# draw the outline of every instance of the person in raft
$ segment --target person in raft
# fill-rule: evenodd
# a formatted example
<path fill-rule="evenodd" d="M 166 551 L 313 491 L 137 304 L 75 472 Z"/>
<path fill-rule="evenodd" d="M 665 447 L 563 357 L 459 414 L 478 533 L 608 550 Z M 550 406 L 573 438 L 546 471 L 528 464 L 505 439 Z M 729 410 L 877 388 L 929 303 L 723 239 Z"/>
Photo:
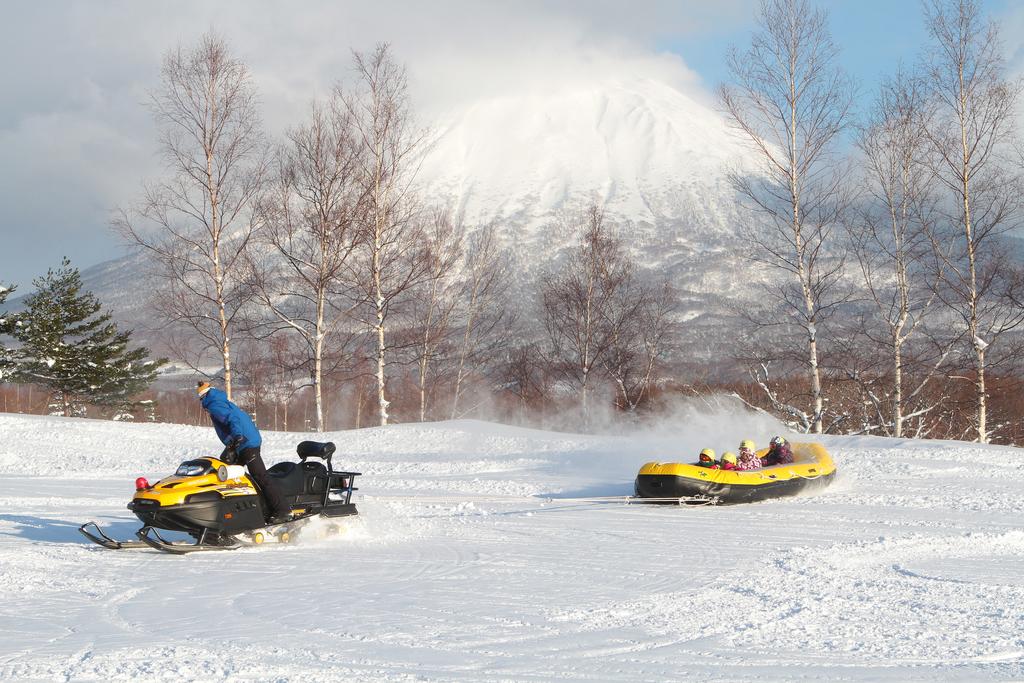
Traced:
<path fill-rule="evenodd" d="M 744 471 L 757 469 L 761 467 L 761 459 L 756 455 L 754 442 L 750 440 L 744 440 L 740 442 L 739 451 L 739 460 L 737 464 L 739 470 Z"/>
<path fill-rule="evenodd" d="M 762 465 L 767 466 L 786 464 L 790 464 L 794 462 L 792 451 L 787 441 L 782 436 L 775 436 L 771 440 L 768 452 L 762 460 Z"/>
<path fill-rule="evenodd" d="M 723 454 L 721 461 L 721 470 L 738 470 L 737 457 L 733 452 L 727 452 Z"/>
<path fill-rule="evenodd" d="M 269 476 L 260 453 L 261 437 L 251 417 L 228 399 L 225 392 L 211 386 L 207 381 L 197 381 L 197 390 L 202 406 L 209 414 L 217 435 L 226 448 L 220 458 L 229 464 L 240 464 L 245 466 L 258 486 L 270 510 L 270 522 L 277 523 L 287 521 L 291 516 L 291 509 Z"/>
<path fill-rule="evenodd" d="M 719 469 L 720 467 L 715 458 L 715 451 L 709 448 L 705 448 L 700 452 L 697 465 L 703 467 L 714 469 Z"/>

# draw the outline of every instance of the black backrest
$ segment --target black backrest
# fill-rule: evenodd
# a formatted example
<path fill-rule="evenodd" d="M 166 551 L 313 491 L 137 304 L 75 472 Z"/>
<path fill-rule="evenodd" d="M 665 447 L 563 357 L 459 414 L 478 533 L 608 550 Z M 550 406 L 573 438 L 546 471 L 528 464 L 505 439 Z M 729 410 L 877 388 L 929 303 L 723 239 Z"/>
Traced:
<path fill-rule="evenodd" d="M 312 457 L 329 460 L 336 450 L 336 445 L 332 442 L 324 442 L 304 441 L 297 445 L 297 453 L 301 460 Z"/>

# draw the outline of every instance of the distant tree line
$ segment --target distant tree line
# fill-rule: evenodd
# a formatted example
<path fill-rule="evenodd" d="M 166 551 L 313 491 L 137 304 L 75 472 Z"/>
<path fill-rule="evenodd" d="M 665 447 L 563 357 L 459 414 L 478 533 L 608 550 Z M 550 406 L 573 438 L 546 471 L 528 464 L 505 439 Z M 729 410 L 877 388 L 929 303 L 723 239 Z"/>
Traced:
<path fill-rule="evenodd" d="M 550 229 L 568 244 L 540 271 L 516 260 L 498 225 L 469 225 L 454 207 L 434 204 L 416 190 L 416 172 L 431 135 L 416 124 L 404 70 L 386 44 L 352 57 L 354 82 L 337 86 L 277 141 L 262 131 L 258 95 L 246 65 L 213 33 L 168 53 L 150 105 L 160 129 L 167 175 L 147 186 L 139 205 L 120 211 L 115 228 L 151 257 L 163 338 L 175 358 L 217 378 L 268 427 L 317 430 L 476 416 L 585 429 L 656 413 L 680 398 L 725 393 L 782 419 L 798 431 L 1024 442 L 1018 401 L 1024 301 L 1024 272 L 1013 230 L 1020 226 L 1024 155 L 1016 126 L 1022 83 L 1007 76 L 996 27 L 972 0 L 928 0 L 923 10 L 931 41 L 914 67 L 894 69 L 862 112 L 822 11 L 805 0 L 765 0 L 749 45 L 728 54 L 730 80 L 718 92 L 726 117 L 762 164 L 730 176 L 744 213 L 738 229 L 758 292 L 722 324 L 715 372 L 697 362 L 685 347 L 679 295 L 671 280 L 642 267 L 623 241 L 628 232 L 597 204 L 569 210 Z M 164 414 L 192 420 L 191 397 L 163 396 Z"/>

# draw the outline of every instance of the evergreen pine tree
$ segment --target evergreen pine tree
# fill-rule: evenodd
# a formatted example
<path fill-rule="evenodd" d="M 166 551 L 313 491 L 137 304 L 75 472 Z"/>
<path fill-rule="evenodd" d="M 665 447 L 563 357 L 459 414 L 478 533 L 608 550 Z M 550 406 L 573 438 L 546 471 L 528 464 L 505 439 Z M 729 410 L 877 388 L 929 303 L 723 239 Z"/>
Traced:
<path fill-rule="evenodd" d="M 18 317 L 0 310 L 0 382 L 5 381 L 10 378 L 13 367 L 13 355 L 12 350 L 5 345 L 4 338 L 12 335 Z M 14 291 L 14 287 L 9 288 L 0 285 L 0 304 L 4 303 L 9 295 Z"/>
<path fill-rule="evenodd" d="M 167 360 L 148 360 L 149 351 L 143 347 L 128 349 L 131 332 L 119 332 L 108 313 L 101 313 L 101 304 L 92 293 L 83 292 L 80 274 L 65 257 L 59 269 L 33 281 L 36 291 L 26 299 L 27 309 L 21 321 L 13 330 L 13 336 L 22 344 L 17 350 L 17 380 L 47 387 L 53 394 L 55 407 L 64 416 L 81 415 L 88 404 L 112 408 L 122 413 L 132 407 L 131 397 L 145 390 L 155 379 L 158 370 Z"/>

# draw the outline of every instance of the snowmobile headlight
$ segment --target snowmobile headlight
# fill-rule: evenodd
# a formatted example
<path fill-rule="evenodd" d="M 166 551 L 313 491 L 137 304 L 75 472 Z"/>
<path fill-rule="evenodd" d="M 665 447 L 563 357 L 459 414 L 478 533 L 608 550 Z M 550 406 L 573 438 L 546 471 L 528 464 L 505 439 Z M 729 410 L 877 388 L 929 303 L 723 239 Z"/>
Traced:
<path fill-rule="evenodd" d="M 217 470 L 218 480 L 222 482 L 229 481 L 227 480 L 241 478 L 245 473 L 245 467 L 238 465 L 220 465 Z"/>
<path fill-rule="evenodd" d="M 182 463 L 174 474 L 177 476 L 197 476 L 203 474 L 205 469 L 202 465 L 191 463 Z"/>

